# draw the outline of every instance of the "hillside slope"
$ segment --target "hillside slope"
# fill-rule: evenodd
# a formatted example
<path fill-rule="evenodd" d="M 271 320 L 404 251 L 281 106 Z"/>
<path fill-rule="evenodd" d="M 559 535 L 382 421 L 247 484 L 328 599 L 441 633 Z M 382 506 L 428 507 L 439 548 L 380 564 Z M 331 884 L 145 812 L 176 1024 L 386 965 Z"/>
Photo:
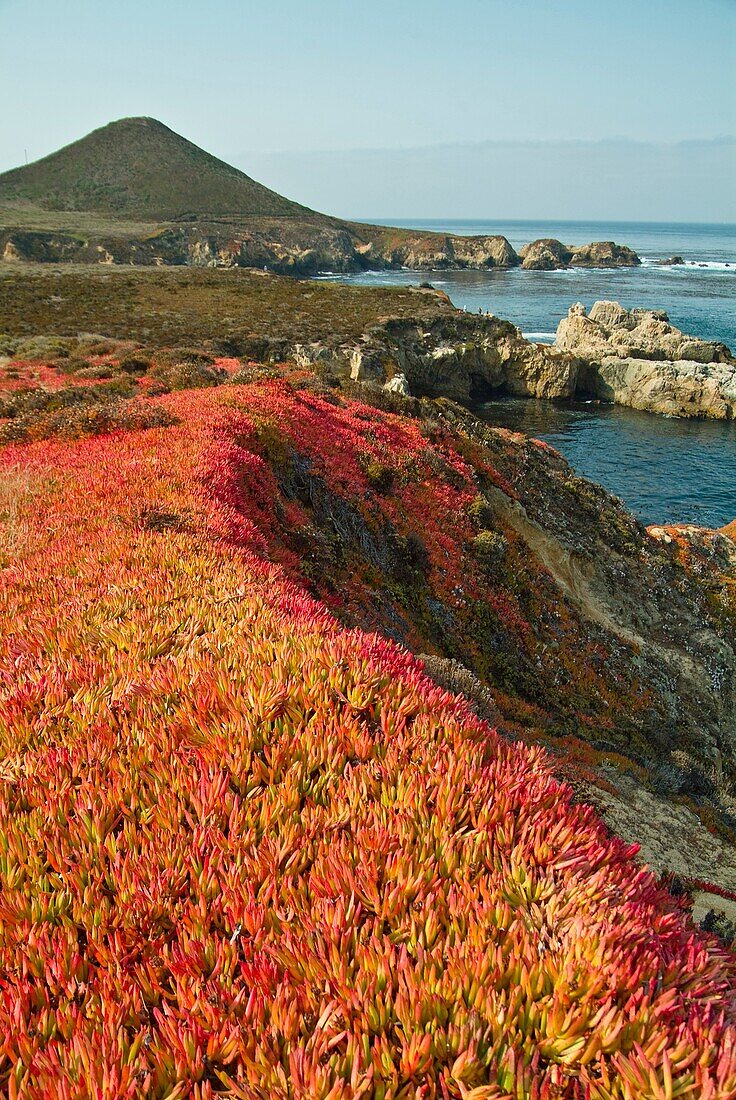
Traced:
<path fill-rule="evenodd" d="M 0 261 L 17 261 L 264 267 L 283 273 L 311 274 L 317 271 L 350 271 L 371 268 L 502 268 L 516 266 L 522 261 L 505 237 L 452 235 L 346 222 L 320 214 L 279 195 L 150 118 L 132 118 L 115 121 L 43 159 L 0 175 Z M 640 261 L 630 250 L 606 242 L 578 250 L 584 262 L 608 266 Z"/>
<path fill-rule="evenodd" d="M 285 217 L 311 215 L 311 211 L 267 189 L 237 169 L 216 158 L 153 118 L 126 118 L 111 123 L 40 160 L 0 175 L 0 202 L 28 203 L 53 211 L 94 211 L 142 221 L 169 221 L 206 214 L 221 217 L 274 216 Z"/>
<path fill-rule="evenodd" d="M 494 661 L 508 655 L 505 707 L 519 734 L 542 722 L 555 668 L 573 678 L 560 715 L 608 736 L 635 699 L 634 727 L 652 703 L 645 692 L 619 678 L 620 654 L 581 648 L 574 608 L 557 594 L 550 575 L 516 543 L 512 527 L 492 515 L 499 493 L 512 509 L 519 496 L 507 476 L 531 468 L 529 508 L 543 483 L 544 451 L 497 432 L 495 450 L 442 423 L 390 414 L 320 388 L 305 372 L 202 390 L 153 396 L 152 382 L 196 377 L 173 372 L 142 376 L 149 394 L 79 418 L 51 405 L 0 451 L 2 476 L 0 602 L 0 1081 L 11 1096 L 66 1095 L 270 1098 L 530 1097 L 604 1100 L 727 1097 L 736 1091 L 736 967 L 732 954 L 694 928 L 684 906 L 632 860 L 636 849 L 610 837 L 591 809 L 573 804 L 537 748 L 508 744 L 479 716 L 484 700 L 452 696 L 427 676 L 428 668 L 385 633 L 414 640 L 472 612 L 496 639 Z M 640 554 L 643 534 L 621 510 L 604 501 L 595 529 L 610 519 L 617 561 Z M 24 370 L 46 371 L 46 391 L 58 402 L 65 383 L 48 367 L 16 365 L 8 384 L 25 393 Z M 537 619 L 558 638 L 561 662 L 551 646 L 536 666 L 533 633 Z M 372 616 L 384 636 L 347 623 Z M 544 696 L 522 700 L 543 679 Z"/>

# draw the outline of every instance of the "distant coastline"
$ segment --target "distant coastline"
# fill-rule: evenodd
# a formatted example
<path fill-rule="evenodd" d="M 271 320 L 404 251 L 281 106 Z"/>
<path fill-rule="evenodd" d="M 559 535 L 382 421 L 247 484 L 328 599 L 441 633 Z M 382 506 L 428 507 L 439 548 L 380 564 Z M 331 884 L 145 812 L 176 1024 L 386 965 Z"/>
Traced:
<path fill-rule="evenodd" d="M 610 270 L 583 269 L 551 272 L 423 272 L 380 272 L 348 276 L 345 280 L 365 285 L 407 284 L 424 277 L 448 294 L 455 304 L 471 311 L 488 310 L 513 321 L 526 333 L 553 333 L 572 302 L 579 300 L 590 306 L 596 299 L 612 298 L 629 307 L 664 308 L 678 327 L 696 336 L 736 346 L 736 316 L 732 305 L 736 287 L 736 224 L 655 222 L 500 220 L 395 220 L 400 228 L 461 234 L 502 233 L 517 251 L 525 242 L 542 237 L 555 237 L 567 242 L 613 239 L 632 247 L 642 259 L 641 267 Z M 682 266 L 660 267 L 659 260 L 680 254 L 686 262 Z"/>

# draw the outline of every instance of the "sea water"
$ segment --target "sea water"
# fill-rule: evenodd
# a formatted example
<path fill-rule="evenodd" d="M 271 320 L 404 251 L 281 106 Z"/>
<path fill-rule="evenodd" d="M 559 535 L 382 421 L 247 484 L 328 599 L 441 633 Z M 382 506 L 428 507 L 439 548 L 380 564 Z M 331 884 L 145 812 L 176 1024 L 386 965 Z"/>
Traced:
<path fill-rule="evenodd" d="M 457 306 L 473 312 L 491 312 L 514 322 L 529 339 L 552 343 L 558 323 L 572 303 L 581 301 L 589 308 L 598 299 L 616 300 L 627 308 L 640 307 L 666 310 L 673 324 L 689 334 L 724 343 L 736 350 L 736 225 L 523 221 L 386 221 L 409 228 L 462 235 L 505 235 L 516 249 L 540 237 L 554 237 L 570 245 L 610 239 L 633 248 L 644 261 L 638 268 L 582 269 L 542 272 L 516 269 L 496 271 L 414 271 L 366 272 L 333 278 L 364 285 L 414 284 L 426 280 L 446 292 Z M 475 408 L 479 415 L 493 423 L 525 431 L 554 445 L 580 473 L 597 481 L 617 495 L 646 523 L 678 522 L 720 526 L 736 518 L 736 424 L 672 419 L 613 406 L 527 401 L 497 401 Z M 662 266 L 658 261 L 676 256 L 684 258 L 684 265 Z"/>
<path fill-rule="evenodd" d="M 736 225 L 649 223 L 453 221 L 403 222 L 395 223 L 406 228 L 461 235 L 505 235 L 517 252 L 524 244 L 541 237 L 553 237 L 567 244 L 585 244 L 595 240 L 612 240 L 633 248 L 643 260 L 641 267 L 604 269 L 578 268 L 550 272 L 510 270 L 417 272 L 412 270 L 368 272 L 342 277 L 348 281 L 367 285 L 405 284 L 428 280 L 449 294 L 455 304 L 473 312 L 488 311 L 514 322 L 531 338 L 552 342 L 559 322 L 573 302 L 582 301 L 588 308 L 598 299 L 616 300 L 627 308 L 640 307 L 666 310 L 673 324 L 687 333 L 736 347 Z M 659 261 L 681 255 L 684 265 L 662 266 Z"/>

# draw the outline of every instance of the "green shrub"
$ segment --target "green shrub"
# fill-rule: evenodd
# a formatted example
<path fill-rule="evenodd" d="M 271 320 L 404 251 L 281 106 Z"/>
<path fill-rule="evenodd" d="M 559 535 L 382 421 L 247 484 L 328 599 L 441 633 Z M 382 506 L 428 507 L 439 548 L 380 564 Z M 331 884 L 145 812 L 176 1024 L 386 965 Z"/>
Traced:
<path fill-rule="evenodd" d="M 163 349 L 155 355 L 155 369 L 160 368 L 165 369 L 179 367 L 184 365 L 188 366 L 205 367 L 211 366 L 214 362 L 214 357 L 201 349 L 184 347 Z"/>
<path fill-rule="evenodd" d="M 393 489 L 395 478 L 395 471 L 390 467 L 376 460 L 372 460 L 365 466 L 365 474 L 370 486 L 374 491 L 387 496 Z"/>
<path fill-rule="evenodd" d="M 487 571 L 493 571 L 501 564 L 507 552 L 508 544 L 504 536 L 497 532 L 484 530 L 474 537 L 472 541 L 472 550 L 481 567 Z"/>
<path fill-rule="evenodd" d="M 61 357 L 53 361 L 51 365 L 54 366 L 59 373 L 67 375 L 75 374 L 79 371 L 89 368 L 91 365 L 88 359 L 81 357 L 71 356 Z"/>
<path fill-rule="evenodd" d="M 81 386 L 65 386 L 57 390 L 51 390 L 40 387 L 31 387 L 0 395 L 0 418 L 26 418 L 43 413 L 52 413 L 69 408 L 92 405 L 117 398 L 127 398 L 133 396 L 136 386 L 128 377 L 121 375 L 99 385 Z"/>
<path fill-rule="evenodd" d="M 494 524 L 494 512 L 487 499 L 483 496 L 479 494 L 471 503 L 468 508 L 468 514 L 477 524 L 480 528 L 491 528 Z"/>
<path fill-rule="evenodd" d="M 70 358 L 70 347 L 76 347 L 76 340 L 69 338 L 35 336 L 16 341 L 14 351 L 15 358 L 23 360 L 40 360 L 53 361 Z"/>
<path fill-rule="evenodd" d="M 212 366 L 207 363 L 193 360 L 183 360 L 172 364 L 163 364 L 158 362 L 149 370 L 149 377 L 158 384 L 156 392 L 161 393 L 165 392 L 208 387 L 219 385 L 228 380 L 227 372 L 223 369 Z"/>
<path fill-rule="evenodd" d="M 139 355 L 127 355 L 120 359 L 118 366 L 120 371 L 132 375 L 142 375 L 151 369 L 151 360 Z"/>
<path fill-rule="evenodd" d="M 115 368 L 109 364 L 100 364 L 98 365 L 91 364 L 78 368 L 73 372 L 76 378 L 107 380 L 114 378 L 116 374 Z"/>
<path fill-rule="evenodd" d="M 73 439 L 102 434 L 118 430 L 135 431 L 158 427 L 165 427 L 178 422 L 176 417 L 160 406 L 136 401 L 101 401 L 94 404 L 79 405 L 16 418 L 0 425 L 0 444 L 31 442 L 54 437 Z"/>

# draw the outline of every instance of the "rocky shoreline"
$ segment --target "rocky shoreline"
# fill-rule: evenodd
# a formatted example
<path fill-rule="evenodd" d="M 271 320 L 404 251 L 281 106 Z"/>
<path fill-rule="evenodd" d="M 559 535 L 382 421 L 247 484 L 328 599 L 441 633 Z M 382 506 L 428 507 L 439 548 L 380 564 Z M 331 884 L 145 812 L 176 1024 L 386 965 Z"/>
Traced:
<path fill-rule="evenodd" d="M 581 304 L 574 305 L 560 324 L 554 346 L 527 341 L 513 324 L 493 316 L 477 316 L 460 313 L 425 320 L 412 318 L 389 320 L 365 333 L 360 341 L 331 347 L 317 343 L 295 345 L 291 352 L 298 363 L 317 369 L 324 374 L 380 386 L 407 396 L 447 397 L 464 402 L 487 399 L 492 393 L 560 400 L 581 397 L 616 403 L 663 415 L 730 420 L 736 419 L 736 362 L 727 346 L 689 337 L 672 326 L 664 313 L 644 310 L 627 311 L 616 302 L 597 302 L 588 315 Z"/>
<path fill-rule="evenodd" d="M 354 224 L 326 218 L 258 218 L 235 224 L 215 223 L 151 225 L 150 232 L 137 235 L 121 224 L 119 234 L 57 231 L 0 225 L 0 261 L 8 263 L 73 263 L 119 265 L 265 268 L 278 274 L 313 275 L 322 272 L 346 273 L 367 270 L 393 270 L 405 268 L 417 270 L 463 269 L 482 270 L 518 268 L 544 270 L 572 267 L 637 267 L 641 261 L 632 249 L 612 242 L 595 242 L 582 246 L 566 246 L 551 240 L 534 241 L 518 253 L 504 236 L 466 236 L 398 230 L 388 227 Z"/>

